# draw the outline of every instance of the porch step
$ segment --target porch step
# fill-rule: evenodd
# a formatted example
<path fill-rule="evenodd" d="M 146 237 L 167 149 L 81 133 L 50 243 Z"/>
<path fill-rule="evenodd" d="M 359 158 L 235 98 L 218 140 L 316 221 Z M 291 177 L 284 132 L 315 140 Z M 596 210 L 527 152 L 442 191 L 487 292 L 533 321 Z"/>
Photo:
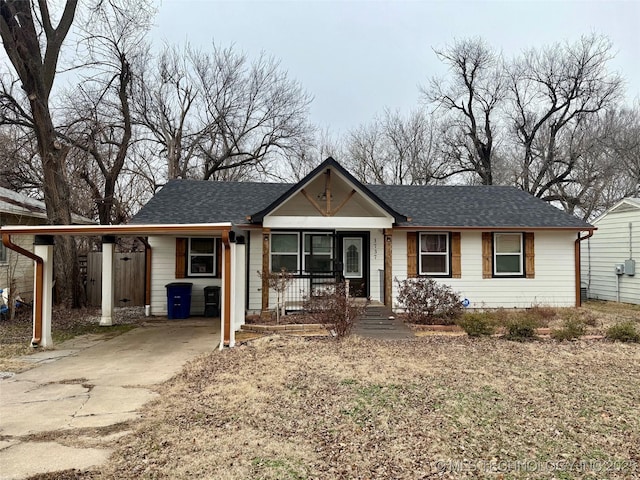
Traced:
<path fill-rule="evenodd" d="M 377 305 L 368 305 L 365 311 L 355 322 L 353 333 L 362 337 L 393 340 L 400 339 L 408 339 L 414 337 L 413 332 L 401 321 L 393 316 L 392 311 L 381 304 Z"/>

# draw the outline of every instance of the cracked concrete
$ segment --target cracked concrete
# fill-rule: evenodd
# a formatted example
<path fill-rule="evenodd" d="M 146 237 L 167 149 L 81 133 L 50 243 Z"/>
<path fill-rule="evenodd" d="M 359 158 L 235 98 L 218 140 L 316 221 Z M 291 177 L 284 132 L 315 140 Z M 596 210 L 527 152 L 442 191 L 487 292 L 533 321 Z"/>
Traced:
<path fill-rule="evenodd" d="M 32 355 L 35 368 L 22 373 L 0 379 L 0 479 L 21 479 L 36 474 L 68 469 L 87 469 L 105 462 L 109 456 L 111 443 L 128 432 L 111 431 L 105 436 L 86 434 L 87 430 L 123 424 L 121 430 L 129 428 L 126 422 L 135 421 L 142 406 L 157 397 L 153 387 L 177 374 L 185 363 L 195 356 L 213 350 L 219 342 L 219 321 L 211 319 L 199 320 L 145 322 L 142 326 L 117 337 L 106 339 L 96 335 L 75 339 L 60 345 L 58 350 L 42 352 Z M 72 446 L 54 440 L 70 435 L 74 440 Z M 75 429 L 82 429 L 82 435 L 72 435 Z"/>

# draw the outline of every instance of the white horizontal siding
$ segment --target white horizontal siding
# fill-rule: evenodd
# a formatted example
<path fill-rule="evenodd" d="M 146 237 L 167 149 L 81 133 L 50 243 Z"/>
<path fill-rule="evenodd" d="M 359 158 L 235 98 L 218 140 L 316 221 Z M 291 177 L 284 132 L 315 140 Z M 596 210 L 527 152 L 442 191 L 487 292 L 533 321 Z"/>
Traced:
<path fill-rule="evenodd" d="M 175 248 L 176 240 L 174 237 L 159 236 L 149 237 L 149 243 L 152 249 L 151 307 L 151 314 L 157 316 L 167 316 L 167 294 L 165 286 L 170 283 L 175 282 L 185 282 L 192 283 L 191 316 L 201 316 L 204 312 L 204 287 L 209 286 L 221 286 L 221 278 L 201 278 L 193 277 L 176 279 L 175 274 L 175 260 L 176 252 Z"/>
<path fill-rule="evenodd" d="M 619 288 L 620 302 L 640 304 L 640 274 L 637 270 L 640 266 L 640 209 L 621 212 L 611 212 L 595 224 L 598 228 L 592 237 L 581 243 L 581 256 L 582 284 L 588 288 L 588 293 L 590 298 L 614 301 L 618 299 L 617 289 Z M 636 262 L 636 275 L 616 275 L 615 266 L 632 257 Z M 630 247 L 629 223 L 632 223 L 631 252 Z"/>
<path fill-rule="evenodd" d="M 6 249 L 6 262 L 0 263 L 0 288 L 9 288 L 13 279 L 15 283 L 15 291 L 24 300 L 29 302 L 33 299 L 34 279 L 34 261 L 14 251 Z M 31 235 L 11 235 L 13 243 L 31 252 L 34 252 L 33 243 L 35 238 Z"/>
<path fill-rule="evenodd" d="M 574 248 L 575 232 L 535 232 L 535 278 L 494 278 L 486 279 L 482 278 L 482 254 L 481 231 L 462 231 L 461 236 L 461 278 L 444 278 L 439 281 L 450 286 L 464 298 L 470 300 L 470 308 L 526 308 L 535 304 L 557 306 L 575 306 L 575 291 Z M 407 278 L 407 266 L 406 232 L 398 231 L 394 233 L 393 258 L 393 276 L 399 279 Z M 394 281 L 394 307 L 397 307 L 397 286 Z"/>

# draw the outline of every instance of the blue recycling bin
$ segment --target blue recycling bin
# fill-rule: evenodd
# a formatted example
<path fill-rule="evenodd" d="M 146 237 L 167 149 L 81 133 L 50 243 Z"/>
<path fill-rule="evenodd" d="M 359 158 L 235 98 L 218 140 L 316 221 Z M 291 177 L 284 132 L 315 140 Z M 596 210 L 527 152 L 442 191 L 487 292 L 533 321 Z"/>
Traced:
<path fill-rule="evenodd" d="M 191 296 L 192 288 L 193 284 L 184 282 L 176 282 L 165 285 L 167 292 L 167 310 L 169 319 L 185 319 L 190 316 Z"/>

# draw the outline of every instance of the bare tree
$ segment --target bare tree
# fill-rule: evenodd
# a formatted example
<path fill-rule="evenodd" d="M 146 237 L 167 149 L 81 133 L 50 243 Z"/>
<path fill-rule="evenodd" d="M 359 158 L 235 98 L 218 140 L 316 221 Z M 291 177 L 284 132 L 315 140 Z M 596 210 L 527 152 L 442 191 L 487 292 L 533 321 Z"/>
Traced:
<path fill-rule="evenodd" d="M 70 194 L 66 178 L 65 161 L 70 148 L 58 139 L 50 108 L 50 95 L 54 83 L 60 52 L 74 20 L 78 0 L 66 0 L 57 26 L 53 25 L 47 1 L 41 0 L 30 2 L 18 0 L 0 0 L 0 33 L 4 48 L 20 81 L 25 96 L 19 97 L 5 91 L 3 106 L 7 104 L 7 98 L 23 124 L 30 125 L 35 134 L 42 168 L 44 200 L 47 208 L 48 221 L 52 224 L 71 224 Z M 61 237 L 56 245 L 57 285 L 61 301 L 68 306 L 77 306 L 84 303 L 84 293 L 80 280 L 75 243 L 71 237 Z"/>
<path fill-rule="evenodd" d="M 519 166 L 518 185 L 526 191 L 546 200 L 558 200 L 559 196 L 554 190 L 555 186 L 575 182 L 573 174 L 583 153 L 578 147 L 583 144 L 588 149 L 588 144 L 575 140 L 583 130 L 582 125 L 587 119 L 615 106 L 622 89 L 622 81 L 619 75 L 607 71 L 607 63 L 612 57 L 612 44 L 606 37 L 591 35 L 574 44 L 555 45 L 541 50 L 529 50 L 512 65 L 509 74 L 510 103 L 509 108 L 511 126 L 516 135 Z"/>
<path fill-rule="evenodd" d="M 100 3 L 86 23 L 90 29 L 85 30 L 79 45 L 87 50 L 83 61 L 82 80 L 76 89 L 71 91 L 66 100 L 67 108 L 66 113 L 71 122 L 64 130 L 64 139 L 83 152 L 86 160 L 78 163 L 80 177 L 84 180 L 95 203 L 99 221 L 102 225 L 124 221 L 116 193 L 118 179 L 123 170 L 130 145 L 133 141 L 133 116 L 131 106 L 131 87 L 135 66 L 140 65 L 145 49 L 145 35 L 150 25 L 150 6 L 141 3 L 131 4 L 117 0 L 111 0 Z M 90 168 L 95 163 L 95 169 Z"/>
<path fill-rule="evenodd" d="M 495 118 L 505 91 L 502 60 L 482 39 L 475 38 L 456 41 L 451 45 L 435 52 L 439 59 L 449 67 L 450 76 L 444 79 L 433 78 L 429 86 L 421 89 L 425 99 L 437 107 L 436 111 L 442 112 L 443 151 L 449 163 L 449 167 L 442 178 L 466 172 L 472 172 L 480 177 L 482 184 L 489 185 L 494 183 L 493 161 L 497 127 Z"/>
<path fill-rule="evenodd" d="M 299 154 L 309 142 L 313 130 L 307 122 L 308 108 L 312 98 L 282 70 L 278 62 L 263 54 L 255 61 L 250 62 L 245 55 L 236 53 L 232 48 L 221 48 L 215 45 L 211 54 L 187 48 L 181 53 L 174 48 L 167 48 L 144 74 L 136 85 L 137 92 L 136 111 L 139 122 L 144 125 L 166 160 L 168 178 L 186 177 L 207 179 L 247 179 L 257 174 L 263 176 L 268 173 L 268 165 L 275 160 Z"/>
<path fill-rule="evenodd" d="M 285 161 L 276 167 L 276 178 L 297 182 L 303 178 L 319 164 L 330 156 L 337 160 L 346 161 L 348 155 L 345 150 L 344 141 L 336 135 L 332 133 L 328 127 L 316 130 L 315 138 L 311 141 L 305 143 L 301 142 L 299 151 L 290 153 L 285 157 Z"/>
<path fill-rule="evenodd" d="M 38 152 L 38 146 L 32 130 L 18 125 L 0 125 L 0 186 L 17 191 L 27 190 L 32 192 L 40 189 L 42 182 L 42 166 Z"/>
<path fill-rule="evenodd" d="M 432 183 L 440 177 L 444 177 L 439 147 L 434 126 L 424 111 L 416 110 L 405 116 L 396 111 L 385 110 L 383 117 L 375 120 L 370 124 L 361 126 L 349 134 L 346 144 L 348 155 L 346 163 L 358 179 L 367 183 L 390 184 L 425 184 Z"/>

